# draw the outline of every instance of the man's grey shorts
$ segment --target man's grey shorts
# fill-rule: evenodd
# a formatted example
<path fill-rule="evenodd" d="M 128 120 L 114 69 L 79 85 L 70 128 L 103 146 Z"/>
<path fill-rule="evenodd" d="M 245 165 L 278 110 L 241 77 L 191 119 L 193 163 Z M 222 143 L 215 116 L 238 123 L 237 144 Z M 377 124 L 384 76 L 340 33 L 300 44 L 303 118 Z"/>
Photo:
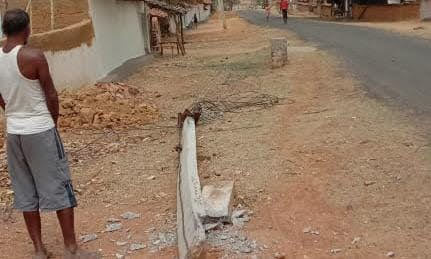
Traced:
<path fill-rule="evenodd" d="M 77 206 L 76 198 L 73 191 L 67 159 L 61 139 L 56 128 L 41 133 L 28 135 L 20 135 L 8 134 L 7 139 L 7 146 L 8 166 L 15 197 L 14 202 L 15 209 L 26 212 L 33 211 L 56 211 Z"/>

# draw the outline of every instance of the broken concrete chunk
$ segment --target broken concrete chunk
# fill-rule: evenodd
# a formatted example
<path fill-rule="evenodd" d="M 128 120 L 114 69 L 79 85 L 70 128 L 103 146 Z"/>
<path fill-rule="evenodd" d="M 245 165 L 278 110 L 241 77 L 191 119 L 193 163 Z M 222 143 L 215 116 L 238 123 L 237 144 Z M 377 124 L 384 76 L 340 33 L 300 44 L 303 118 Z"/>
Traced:
<path fill-rule="evenodd" d="M 232 214 L 231 221 L 233 224 L 235 226 L 240 228 L 243 227 L 245 222 L 249 222 L 250 219 L 248 215 L 247 210 L 235 210 Z"/>
<path fill-rule="evenodd" d="M 95 234 L 87 234 L 89 235 L 84 235 L 80 237 L 81 242 L 84 243 L 85 243 L 96 240 L 99 237 Z"/>
<path fill-rule="evenodd" d="M 307 227 L 303 229 L 303 233 L 307 234 L 320 235 L 320 232 L 316 230 L 312 230 L 312 229 L 311 227 Z"/>
<path fill-rule="evenodd" d="M 118 253 L 114 255 L 117 257 L 115 258 L 120 259 L 124 259 L 125 257 L 125 255 L 119 254 Z"/>
<path fill-rule="evenodd" d="M 114 223 L 106 225 L 106 230 L 104 231 L 109 232 L 113 232 L 121 229 L 122 228 L 122 224 L 120 223 Z"/>
<path fill-rule="evenodd" d="M 389 257 L 395 257 L 395 252 L 391 251 L 387 253 L 386 256 Z"/>
<path fill-rule="evenodd" d="M 225 181 L 227 182 L 222 182 L 216 185 L 208 185 L 203 187 L 202 194 L 204 206 L 205 211 L 208 217 L 215 218 L 229 219 L 232 209 L 233 195 L 234 181 Z"/>
<path fill-rule="evenodd" d="M 131 244 L 129 249 L 131 250 L 129 251 L 133 251 L 140 250 L 145 248 L 147 247 L 143 244 Z"/>
<path fill-rule="evenodd" d="M 356 237 L 352 240 L 351 244 L 353 245 L 359 242 L 361 238 L 360 237 Z"/>
<path fill-rule="evenodd" d="M 128 220 L 135 219 L 140 217 L 140 214 L 138 214 L 131 212 L 127 212 L 123 214 L 120 216 L 124 219 Z"/>
<path fill-rule="evenodd" d="M 332 249 L 329 251 L 333 254 L 336 254 L 341 252 L 343 250 L 341 249 Z"/>
<path fill-rule="evenodd" d="M 277 259 L 285 259 L 286 256 L 283 254 L 278 252 L 274 254 L 274 258 Z"/>
<path fill-rule="evenodd" d="M 364 184 L 366 186 L 374 185 L 376 182 L 374 181 L 365 181 Z"/>
<path fill-rule="evenodd" d="M 209 231 L 215 229 L 216 229 L 222 226 L 222 223 L 218 222 L 216 223 L 209 223 L 204 225 L 204 227 L 205 231 Z"/>
<path fill-rule="evenodd" d="M 114 218 L 110 218 L 106 221 L 109 223 L 118 223 L 122 220 Z"/>
<path fill-rule="evenodd" d="M 118 246 L 125 246 L 128 242 L 127 241 L 121 242 L 123 241 L 117 241 L 116 244 Z"/>

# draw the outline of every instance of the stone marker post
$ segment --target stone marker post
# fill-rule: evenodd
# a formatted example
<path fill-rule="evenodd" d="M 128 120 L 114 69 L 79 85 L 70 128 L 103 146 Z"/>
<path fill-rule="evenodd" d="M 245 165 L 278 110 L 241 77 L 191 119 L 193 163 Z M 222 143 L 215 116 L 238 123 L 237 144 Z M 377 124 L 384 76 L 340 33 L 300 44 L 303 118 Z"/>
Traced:
<path fill-rule="evenodd" d="M 272 38 L 271 41 L 271 52 L 272 68 L 278 68 L 282 67 L 287 64 L 288 57 L 287 54 L 287 49 L 288 43 L 286 38 Z"/>

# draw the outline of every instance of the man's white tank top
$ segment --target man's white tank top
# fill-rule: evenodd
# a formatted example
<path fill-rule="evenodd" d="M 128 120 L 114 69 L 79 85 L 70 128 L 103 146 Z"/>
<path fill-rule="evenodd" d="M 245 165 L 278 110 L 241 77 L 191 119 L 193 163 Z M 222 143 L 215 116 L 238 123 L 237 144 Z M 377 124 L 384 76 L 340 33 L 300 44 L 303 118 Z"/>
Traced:
<path fill-rule="evenodd" d="M 45 96 L 40 84 L 39 80 L 31 80 L 25 77 L 21 72 L 18 66 L 18 53 L 22 46 L 17 46 L 8 53 L 5 53 L 2 47 L 0 53 L 0 93 L 4 100 L 6 105 L 5 110 L 7 129 L 8 134 L 25 135 L 41 133 L 54 127 L 55 125 L 52 117 L 47 107 Z"/>

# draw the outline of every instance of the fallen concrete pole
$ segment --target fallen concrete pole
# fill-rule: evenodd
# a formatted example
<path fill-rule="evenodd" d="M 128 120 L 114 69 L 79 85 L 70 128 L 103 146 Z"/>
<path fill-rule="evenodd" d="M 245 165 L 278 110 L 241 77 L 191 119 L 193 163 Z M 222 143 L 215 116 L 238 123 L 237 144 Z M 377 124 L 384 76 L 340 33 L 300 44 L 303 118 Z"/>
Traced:
<path fill-rule="evenodd" d="M 202 258 L 204 255 L 205 231 L 203 227 L 202 220 L 205 216 L 205 212 L 203 204 L 200 181 L 198 175 L 196 149 L 196 140 L 195 119 L 187 116 L 183 121 L 181 134 L 180 161 L 177 183 L 177 236 L 179 259 Z"/>

